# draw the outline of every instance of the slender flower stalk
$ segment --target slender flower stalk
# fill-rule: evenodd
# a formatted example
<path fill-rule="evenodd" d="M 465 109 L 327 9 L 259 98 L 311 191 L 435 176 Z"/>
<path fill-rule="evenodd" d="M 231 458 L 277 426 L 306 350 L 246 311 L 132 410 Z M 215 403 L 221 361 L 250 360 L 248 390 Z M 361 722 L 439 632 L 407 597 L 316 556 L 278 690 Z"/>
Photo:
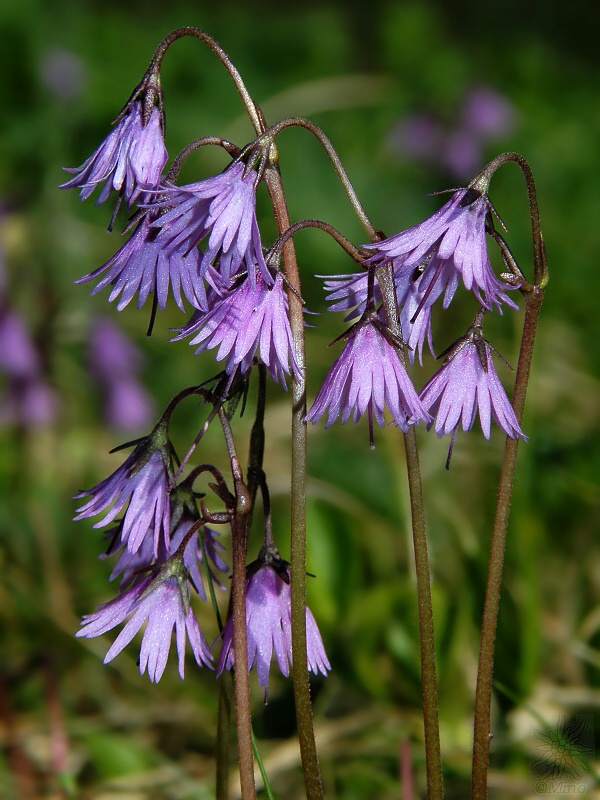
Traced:
<path fill-rule="evenodd" d="M 429 562 L 426 531 L 423 490 L 418 451 L 414 426 L 409 426 L 404 435 L 404 440 L 410 501 L 417 587 L 420 640 L 421 682 L 426 762 L 428 800 L 443 800 L 443 782 L 438 709 L 433 609 L 431 595 Z M 376 274 L 383 301 L 388 326 L 394 335 L 401 340 L 402 334 L 398 315 L 394 279 L 390 263 L 380 267 Z"/>
<path fill-rule="evenodd" d="M 231 604 L 233 623 L 233 645 L 238 655 L 234 665 L 234 687 L 238 743 L 238 755 L 241 790 L 243 800 L 255 800 L 256 794 L 252 740 L 252 730 L 247 652 L 246 609 L 245 589 L 247 541 L 249 516 L 251 512 L 252 502 L 243 478 L 239 464 L 229 422 L 224 411 L 220 408 L 219 416 L 225 439 L 230 460 L 235 492 L 234 505 L 231 516 L 232 544 L 232 577 Z"/>
<path fill-rule="evenodd" d="M 501 588 L 506 539 L 519 439 L 507 437 L 498 489 L 496 508 L 492 531 L 488 572 L 480 638 L 480 649 L 474 711 L 473 757 L 472 762 L 472 800 L 486 800 L 490 734 L 490 720 L 495 641 Z M 525 298 L 525 312 L 523 331 L 512 399 L 512 404 L 517 421 L 521 423 L 532 358 L 536 332 L 542 301 L 548 281 L 548 269 L 539 216 L 535 183 L 531 169 L 526 160 L 516 153 L 504 153 L 489 163 L 481 174 L 489 178 L 501 164 L 512 162 L 519 166 L 525 178 L 529 201 L 533 249 L 534 285 L 525 282 L 520 286 Z"/>
<path fill-rule="evenodd" d="M 295 666 L 293 679 L 297 726 L 307 800 L 322 800 L 323 792 L 314 732 L 307 664 L 306 629 L 306 457 L 306 391 L 304 341 L 304 322 L 299 275 L 293 242 L 288 238 L 282 249 L 284 272 L 288 289 L 288 300 L 295 359 L 300 369 L 299 374 L 292 377 L 292 399 L 291 437 L 292 443 L 290 502 L 291 510 L 290 551 L 292 649 L 292 655 Z M 271 147 L 271 164 L 265 172 L 265 180 L 273 205 L 278 231 L 282 234 L 291 227 L 277 159 L 277 151 Z"/>

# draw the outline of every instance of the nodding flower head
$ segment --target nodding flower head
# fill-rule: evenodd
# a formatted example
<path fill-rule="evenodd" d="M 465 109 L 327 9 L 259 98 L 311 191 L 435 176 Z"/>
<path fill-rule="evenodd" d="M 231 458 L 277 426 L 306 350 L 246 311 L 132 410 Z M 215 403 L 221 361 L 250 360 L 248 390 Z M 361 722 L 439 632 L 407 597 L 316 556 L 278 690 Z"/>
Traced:
<path fill-rule="evenodd" d="M 375 251 L 369 262 L 373 264 L 381 264 L 391 261 L 398 280 L 424 264 L 422 285 L 433 289 L 441 278 L 446 289 L 445 306 L 449 303 L 455 291 L 459 275 L 466 289 L 472 290 L 481 304 L 489 310 L 494 304 L 501 311 L 502 303 L 517 308 L 514 302 L 505 291 L 514 288 L 499 280 L 492 269 L 486 246 L 486 220 L 491 208 L 490 202 L 485 192 L 473 187 L 456 191 L 445 205 L 422 223 L 377 243 L 364 245 L 365 249 Z"/>
<path fill-rule="evenodd" d="M 81 200 L 87 199 L 98 185 L 104 184 L 96 204 L 102 204 L 113 190 L 123 196 L 128 205 L 149 200 L 150 194 L 158 188 L 162 171 L 168 157 L 164 142 L 162 112 L 154 106 L 145 122 L 142 101 L 138 99 L 129 103 L 109 134 L 90 157 L 79 168 L 65 168 L 74 175 L 70 180 L 62 184 L 60 188 L 79 188 Z"/>
<path fill-rule="evenodd" d="M 484 437 L 489 438 L 492 418 L 506 435 L 512 438 L 525 437 L 503 387 L 494 368 L 491 345 L 483 338 L 481 327 L 481 314 L 478 314 L 472 327 L 450 350 L 441 368 L 431 378 L 420 393 L 422 404 L 435 417 L 428 427 L 433 426 L 438 437 L 448 434 L 453 434 L 448 463 L 458 427 L 460 423 L 466 432 L 471 428 L 478 412 Z"/>
<path fill-rule="evenodd" d="M 346 335 L 347 341 L 342 353 L 330 369 L 306 419 L 314 423 L 329 410 L 326 427 L 330 426 L 340 415 L 342 424 L 351 417 L 355 422 L 367 411 L 371 420 L 373 415 L 380 426 L 384 426 L 384 407 L 388 408 L 394 421 L 403 431 L 407 431 L 409 425 L 420 419 L 427 421 L 431 418 L 424 409 L 389 334 L 378 319 L 370 319 L 355 324 Z"/>
<path fill-rule="evenodd" d="M 176 559 L 171 559 L 160 568 L 137 582 L 117 598 L 99 607 L 97 611 L 84 617 L 77 636 L 90 638 L 103 634 L 130 618 L 106 654 L 104 663 L 111 661 L 125 648 L 146 622 L 142 640 L 139 662 L 141 675 L 147 670 L 151 682 L 158 682 L 163 674 L 169 654 L 173 629 L 175 633 L 178 658 L 179 674 L 184 678 L 185 647 L 186 637 L 189 641 L 198 666 L 210 666 L 212 661 L 210 650 L 201 631 L 189 601 L 189 590 L 183 565 Z"/>
<path fill-rule="evenodd" d="M 186 253 L 181 246 L 166 250 L 158 240 L 152 224 L 157 212 L 151 211 L 141 216 L 133 233 L 120 249 L 105 264 L 75 281 L 82 283 L 101 278 L 90 293 L 95 294 L 110 285 L 109 302 L 117 301 L 116 306 L 119 311 L 123 310 L 137 294 L 137 309 L 144 305 L 150 294 L 154 293 L 158 306 L 165 310 L 170 289 L 173 297 L 181 311 L 185 310 L 182 295 L 194 308 L 207 309 L 205 284 L 200 274 L 200 253 L 197 247 Z"/>
<path fill-rule="evenodd" d="M 231 375 L 238 369 L 243 373 L 249 370 L 255 357 L 259 357 L 266 366 L 273 379 L 285 385 L 285 375 L 293 372 L 295 376 L 300 376 L 300 368 L 295 358 L 288 312 L 288 302 L 281 273 L 277 272 L 270 279 L 270 283 L 266 283 L 259 269 L 255 265 L 253 282 L 248 274 L 243 275 L 222 293 L 211 293 L 210 309 L 207 313 L 197 312 L 174 339 L 178 340 L 193 334 L 190 344 L 197 346 L 196 353 L 218 347 L 217 360 L 226 359 L 226 372 Z"/>
<path fill-rule="evenodd" d="M 113 521 L 119 512 L 127 506 L 121 527 L 121 540 L 131 553 L 136 553 L 147 537 L 151 538 L 155 556 L 161 546 L 168 548 L 170 535 L 170 519 L 168 490 L 173 468 L 173 448 L 160 422 L 150 435 L 130 444 L 136 444 L 135 448 L 122 465 L 110 476 L 95 486 L 76 495 L 75 499 L 88 498 L 77 510 L 75 521 L 107 512 L 93 527 L 102 527 Z"/>
<path fill-rule="evenodd" d="M 288 676 L 292 661 L 290 575 L 288 570 L 289 564 L 279 557 L 278 551 L 273 547 L 263 547 L 258 559 L 247 567 L 246 588 L 246 613 L 248 670 L 256 666 L 259 684 L 267 691 L 271 660 L 274 652 L 280 670 L 284 676 Z M 319 671 L 324 675 L 331 669 L 317 625 L 311 612 L 306 608 L 307 651 L 308 669 L 316 675 Z M 222 644 L 217 667 L 217 677 L 226 669 L 232 669 L 234 662 L 233 633 L 233 622 L 231 616 L 227 621 L 222 633 Z"/>
<path fill-rule="evenodd" d="M 272 277 L 265 263 L 256 216 L 256 191 L 260 176 L 256 169 L 236 159 L 220 174 L 193 184 L 167 187 L 159 201 L 153 206 L 167 209 L 152 224 L 159 229 L 157 243 L 168 252 L 172 250 L 189 254 L 202 240 L 207 239 L 206 248 L 200 264 L 200 274 L 204 277 L 211 263 L 217 268 L 226 285 L 239 272 L 247 271 L 253 284 L 255 267 L 258 267 L 265 283 L 272 283 Z"/>

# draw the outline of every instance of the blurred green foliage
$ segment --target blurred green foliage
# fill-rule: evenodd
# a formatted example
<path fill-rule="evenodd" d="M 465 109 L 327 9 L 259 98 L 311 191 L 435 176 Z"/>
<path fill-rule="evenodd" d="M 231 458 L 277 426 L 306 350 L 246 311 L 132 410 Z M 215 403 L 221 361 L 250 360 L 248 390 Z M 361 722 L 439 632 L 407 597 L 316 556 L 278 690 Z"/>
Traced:
<path fill-rule="evenodd" d="M 332 2 L 221 4 L 53 0 L 10 0 L 0 5 L 0 204 L 0 248 L 4 250 L 10 304 L 25 314 L 60 403 L 57 424 L 44 429 L 4 427 L 0 432 L 0 534 L 2 651 L 0 669 L 0 791 L 3 797 L 210 798 L 216 710 L 213 675 L 189 666 L 184 684 L 171 663 L 158 687 L 138 675 L 133 645 L 107 668 L 102 665 L 106 642 L 74 640 L 79 616 L 112 596 L 107 565 L 95 559 L 104 542 L 88 521 L 72 524 L 72 494 L 110 474 L 122 457 L 107 455 L 121 435 L 103 426 L 101 399 L 87 372 L 86 345 L 91 317 L 116 311 L 72 281 L 109 258 L 119 245 L 119 234 L 105 232 L 111 210 L 57 190 L 63 165 L 78 165 L 94 150 L 147 65 L 156 44 L 170 29 L 186 24 L 203 27 L 224 45 L 270 122 L 287 115 L 309 116 L 329 134 L 372 220 L 390 235 L 419 221 L 441 204 L 426 193 L 453 185 L 450 176 L 392 150 L 389 131 L 407 114 L 426 110 L 450 126 L 469 87 L 492 86 L 516 108 L 516 127 L 484 156 L 515 149 L 529 159 L 536 177 L 552 279 L 543 310 L 524 426 L 530 441 L 521 447 L 512 510 L 496 659 L 496 679 L 509 690 L 496 693 L 490 799 L 534 797 L 536 738 L 540 716 L 551 727 L 561 715 L 594 714 L 599 742 L 600 593 L 599 494 L 600 338 L 598 304 L 600 74 L 596 32 L 582 3 L 462 3 L 459 10 L 441 2 Z M 376 451 L 369 451 L 366 424 L 311 428 L 308 508 L 310 600 L 334 668 L 328 680 L 315 682 L 316 723 L 328 796 L 343 800 L 399 797 L 399 744 L 409 738 L 418 792 L 424 794 L 415 595 L 401 439 L 392 428 L 376 432 Z M 471 712 L 488 543 L 502 443 L 497 430 L 488 443 L 476 434 L 458 437 L 450 472 L 443 471 L 447 443 L 420 433 L 438 642 L 441 722 L 448 799 L 468 796 Z M 252 133 L 236 95 L 215 59 L 194 41 L 180 41 L 168 52 L 163 71 L 170 155 L 198 136 L 219 133 L 243 145 Z M 278 141 L 292 218 L 326 218 L 356 244 L 366 240 L 323 153 L 304 132 L 287 130 Z M 171 307 L 146 340 L 147 313 L 127 309 L 118 321 L 146 354 L 145 382 L 160 409 L 178 389 L 208 377 L 215 370 L 210 356 L 195 358 L 184 343 L 167 343 L 182 316 Z M 289 682 L 273 677 L 269 706 L 256 693 L 256 730 L 276 794 L 291 799 L 302 795 Z M 287 555 L 290 398 L 274 387 L 269 400 L 265 465 L 274 497 L 276 538 Z M 508 227 L 508 240 L 524 272 L 529 273 L 530 243 L 523 182 L 516 169 L 507 166 L 493 179 L 491 197 Z M 323 291 L 313 274 L 344 273 L 354 268 L 327 238 L 312 230 L 296 236 L 307 306 L 323 312 Z M 317 327 L 308 330 L 309 400 L 339 349 L 325 346 L 343 330 L 341 314 L 309 318 Z M 435 323 L 439 351 L 462 333 L 476 309 L 463 295 Z M 487 323 L 486 334 L 511 363 L 516 361 L 520 316 L 508 313 Z M 190 402 L 175 420 L 176 445 L 183 454 L 202 416 Z M 224 167 L 223 156 L 210 151 L 191 158 L 183 179 L 196 180 Z M 224 463 L 217 431 L 203 442 L 202 460 Z M 242 453 L 252 420 L 236 422 Z M 199 615 L 209 639 L 217 632 L 206 608 Z M 267 197 L 259 197 L 261 212 L 268 214 Z M 261 543 L 258 529 L 250 553 Z"/>

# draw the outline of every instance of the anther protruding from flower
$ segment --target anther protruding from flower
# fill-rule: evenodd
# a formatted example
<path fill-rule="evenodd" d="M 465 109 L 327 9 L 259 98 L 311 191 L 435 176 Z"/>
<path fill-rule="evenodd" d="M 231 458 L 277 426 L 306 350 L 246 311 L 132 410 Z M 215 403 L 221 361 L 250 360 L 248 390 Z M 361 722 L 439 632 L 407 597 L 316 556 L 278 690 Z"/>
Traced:
<path fill-rule="evenodd" d="M 200 266 L 200 273 L 203 278 L 210 264 L 215 264 L 226 286 L 238 272 L 249 271 L 250 283 L 254 283 L 254 269 L 258 266 L 264 281 L 271 284 L 272 278 L 265 264 L 256 216 L 256 192 L 259 176 L 256 170 L 240 161 L 233 161 L 222 173 L 194 184 L 167 187 L 163 192 L 161 198 L 151 207 L 168 209 L 151 224 L 160 229 L 157 238 L 158 244 L 169 252 L 173 250 L 186 254 L 190 252 L 204 239 L 209 238 Z"/>
<path fill-rule="evenodd" d="M 67 172 L 74 173 L 73 177 L 59 188 L 79 188 L 81 200 L 86 200 L 100 183 L 104 185 L 96 202 L 101 205 L 108 197 L 113 189 L 123 196 L 128 205 L 137 202 L 146 202 L 159 185 L 161 173 L 168 156 L 164 143 L 162 114 L 158 107 L 153 107 L 148 118 L 144 123 L 144 105 L 139 98 L 129 103 L 109 134 L 92 155 L 79 168 L 65 168 Z"/>
<path fill-rule="evenodd" d="M 131 236 L 112 258 L 95 270 L 78 279 L 75 283 L 82 283 L 93 280 L 104 274 L 90 293 L 95 294 L 110 285 L 109 303 L 117 300 L 117 310 L 122 311 L 137 293 L 137 309 L 142 308 L 150 293 L 154 293 L 159 307 L 165 309 L 170 288 L 179 309 L 185 310 L 181 292 L 192 306 L 199 309 L 205 309 L 207 305 L 204 283 L 199 274 L 201 253 L 195 248 L 185 253 L 182 248 L 167 249 L 156 240 L 156 232 L 152 227 L 153 213 L 148 212 L 142 218 Z"/>
<path fill-rule="evenodd" d="M 477 187 L 457 190 L 448 202 L 424 222 L 380 242 L 364 245 L 365 250 L 375 250 L 375 255 L 368 261 L 373 264 L 393 263 L 394 272 L 404 276 L 414 269 L 424 264 L 422 287 L 434 286 L 441 279 L 446 290 L 445 305 L 449 303 L 456 287 L 458 275 L 468 290 L 472 290 L 481 304 L 489 310 L 495 304 L 500 312 L 503 303 L 517 309 L 516 303 L 505 293 L 512 288 L 499 280 L 492 269 L 486 247 L 486 220 L 491 208 L 487 195 Z"/>
<path fill-rule="evenodd" d="M 526 437 L 521 429 L 509 400 L 494 368 L 491 345 L 484 339 L 481 326 L 483 314 L 480 310 L 468 332 L 452 346 L 441 368 L 427 383 L 419 395 L 423 405 L 435 418 L 429 427 L 433 425 L 438 437 L 448 434 L 453 436 L 448 458 L 449 462 L 456 432 L 461 421 L 463 430 L 468 431 L 472 426 L 478 411 L 483 433 L 486 438 L 490 437 L 491 418 L 495 421 L 509 438 Z"/>
<path fill-rule="evenodd" d="M 391 335 L 376 317 L 355 324 L 345 336 L 347 342 L 342 353 L 332 366 L 306 418 L 314 423 L 329 410 L 326 424 L 328 428 L 341 414 L 341 423 L 346 422 L 351 416 L 355 422 L 367 411 L 371 420 L 373 415 L 380 426 L 384 426 L 384 407 L 388 408 L 395 423 L 406 433 L 409 425 L 421 420 L 430 420 L 398 355 L 396 344 L 392 342 Z"/>
<path fill-rule="evenodd" d="M 444 289 L 443 276 L 439 274 L 431 287 L 424 285 L 423 278 L 424 266 L 415 269 L 394 271 L 396 297 L 400 312 L 401 329 L 407 344 L 410 362 L 414 362 L 415 353 L 418 353 L 421 364 L 423 343 L 426 339 L 433 355 L 433 348 L 431 326 L 431 307 L 438 298 Z M 355 319 L 363 315 L 367 307 L 368 284 L 368 272 L 326 277 L 325 285 L 330 312 L 348 310 L 345 321 Z M 447 284 L 444 305 L 448 305 L 456 285 Z M 381 293 L 376 282 L 373 291 L 373 299 L 375 303 L 381 302 Z"/>
<path fill-rule="evenodd" d="M 131 617 L 106 654 L 104 663 L 109 662 L 125 648 L 146 622 L 140 652 L 139 667 L 142 675 L 147 668 L 150 681 L 158 682 L 163 674 L 169 653 L 173 628 L 175 632 L 180 677 L 184 677 L 185 648 L 186 636 L 189 640 L 195 660 L 199 666 L 211 666 L 212 656 L 189 602 L 189 590 L 184 566 L 179 559 L 170 559 L 163 567 L 139 581 L 117 598 L 99 607 L 97 611 L 83 618 L 82 626 L 76 635 L 80 637 L 94 637 L 105 633 Z"/>
<path fill-rule="evenodd" d="M 121 528 L 121 541 L 131 553 L 136 553 L 148 535 L 152 539 L 154 556 L 158 554 L 159 546 L 163 545 L 168 550 L 170 534 L 170 518 L 168 489 L 173 473 L 173 450 L 166 431 L 166 424 L 161 420 L 150 435 L 130 444 L 136 444 L 135 449 L 115 472 L 103 481 L 90 489 L 74 495 L 76 499 L 90 497 L 87 501 L 77 509 L 75 521 L 106 512 L 105 516 L 93 527 L 102 527 L 112 522 L 120 511 L 127 505 Z"/>
<path fill-rule="evenodd" d="M 300 368 L 294 356 L 293 343 L 288 313 L 288 302 L 281 274 L 276 272 L 268 284 L 264 281 L 261 271 L 254 266 L 254 281 L 246 274 L 238 280 L 223 294 L 211 293 L 210 308 L 207 313 L 196 312 L 174 340 L 194 335 L 189 344 L 197 346 L 196 353 L 218 347 L 217 360 L 226 359 L 226 372 L 231 375 L 238 367 L 241 373 L 248 372 L 256 355 L 265 364 L 273 379 L 285 385 L 285 375 L 293 372 L 296 376 L 300 375 Z"/>
<path fill-rule="evenodd" d="M 291 605 L 289 563 L 280 558 L 276 547 L 262 547 L 257 560 L 247 567 L 246 588 L 246 611 L 248 670 L 256 665 L 259 684 L 267 691 L 271 660 L 274 652 L 280 670 L 284 676 L 288 677 L 292 658 L 291 627 Z M 306 607 L 307 651 L 308 669 L 315 674 L 319 672 L 324 675 L 331 669 L 317 625 L 311 612 Z M 222 644 L 217 667 L 217 677 L 226 669 L 232 669 L 234 662 L 233 635 L 233 622 L 231 616 L 227 621 L 222 633 Z"/>

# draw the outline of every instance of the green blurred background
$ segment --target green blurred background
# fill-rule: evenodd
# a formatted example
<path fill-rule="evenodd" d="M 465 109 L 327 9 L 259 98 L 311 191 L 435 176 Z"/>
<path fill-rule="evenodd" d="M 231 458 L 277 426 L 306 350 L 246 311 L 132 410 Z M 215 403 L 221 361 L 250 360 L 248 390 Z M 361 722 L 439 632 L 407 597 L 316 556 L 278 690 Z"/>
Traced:
<path fill-rule="evenodd" d="M 108 450 L 135 435 L 105 425 L 102 395 L 89 373 L 86 352 L 93 319 L 106 314 L 118 322 L 145 355 L 141 378 L 158 411 L 177 390 L 212 375 L 213 359 L 167 339 L 184 318 L 174 307 L 159 317 L 152 339 L 145 338 L 149 310 L 118 312 L 73 281 L 102 263 L 120 246 L 118 230 L 106 232 L 111 209 L 58 190 L 63 166 L 77 166 L 93 151 L 141 76 L 159 39 L 184 23 L 204 28 L 226 48 L 270 122 L 287 115 L 309 116 L 329 134 L 374 225 L 390 234 L 421 221 L 443 201 L 426 193 L 462 183 L 460 176 L 434 157 L 413 158 L 401 142 L 402 124 L 423 113 L 447 134 L 456 130 L 465 98 L 478 86 L 500 94 L 512 110 L 511 126 L 481 147 L 481 164 L 502 150 L 517 150 L 529 160 L 536 176 L 551 276 L 542 316 L 524 424 L 529 440 L 520 450 L 509 535 L 498 637 L 490 790 L 492 800 L 537 796 L 535 764 L 562 718 L 584 723 L 590 769 L 598 771 L 600 684 L 600 551 L 598 542 L 600 366 L 598 313 L 600 66 L 587 4 L 391 2 L 239 3 L 156 2 L 7 0 L 0 8 L 0 246 L 5 264 L 3 302 L 24 316 L 57 406 L 51 425 L 4 424 L 0 430 L 1 534 L 0 792 L 4 798 L 211 798 L 216 705 L 213 675 L 188 664 L 186 682 L 180 682 L 172 659 L 158 687 L 137 673 L 135 645 L 105 668 L 106 641 L 73 639 L 80 616 L 113 596 L 107 562 L 96 560 L 104 541 L 89 520 L 73 524 L 73 493 L 106 477 L 122 460 Z M 397 430 L 378 430 L 373 452 L 363 423 L 311 429 L 308 509 L 310 601 L 334 669 L 326 681 L 315 681 L 315 717 L 328 798 L 400 798 L 399 762 L 402 742 L 409 742 L 417 796 L 424 797 L 415 594 L 402 446 Z M 488 544 L 503 437 L 459 434 L 450 471 L 444 471 L 447 442 L 420 430 L 438 644 L 440 712 L 448 799 L 468 797 L 472 701 Z M 180 41 L 166 55 L 163 72 L 170 156 L 198 135 L 224 135 L 242 146 L 252 134 L 234 90 L 216 60 L 195 41 Z M 328 220 L 358 245 L 366 238 L 317 142 L 297 129 L 280 136 L 280 157 L 293 220 L 314 216 Z M 269 705 L 256 690 L 254 722 L 276 796 L 302 797 L 290 683 L 273 674 Z M 272 386 L 267 416 L 268 438 L 265 466 L 274 498 L 275 534 L 283 555 L 288 555 L 289 395 Z M 509 242 L 525 274 L 531 274 L 529 233 L 523 180 L 512 165 L 493 178 L 491 197 L 507 225 Z M 324 293 L 314 274 L 352 272 L 352 264 L 319 231 L 297 235 L 305 301 L 311 310 L 324 311 Z M 316 327 L 307 331 L 310 400 L 339 349 L 325 346 L 345 328 L 340 314 L 310 318 Z M 434 323 L 438 352 L 464 331 L 477 307 L 464 293 Z M 516 362 L 521 314 L 489 320 L 485 333 L 511 364 Z M 182 454 L 203 416 L 191 403 L 175 417 L 175 443 Z M 224 156 L 211 152 L 191 158 L 183 180 L 198 180 L 225 167 Z M 224 466 L 220 436 L 213 432 L 197 458 Z M 575 783 L 593 794 L 594 776 L 578 765 Z M 250 414 L 236 423 L 242 453 L 251 423 Z M 210 641 L 216 629 L 208 609 L 198 610 Z M 430 359 L 413 377 L 420 386 L 433 368 Z M 261 543 L 258 528 L 250 545 L 252 558 Z"/>

